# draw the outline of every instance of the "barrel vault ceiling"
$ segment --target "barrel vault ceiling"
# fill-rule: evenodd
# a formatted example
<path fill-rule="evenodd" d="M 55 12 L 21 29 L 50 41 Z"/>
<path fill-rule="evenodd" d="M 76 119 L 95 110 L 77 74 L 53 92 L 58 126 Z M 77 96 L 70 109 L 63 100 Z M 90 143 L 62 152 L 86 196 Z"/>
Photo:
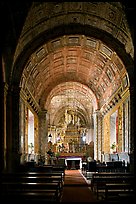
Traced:
<path fill-rule="evenodd" d="M 123 80 L 126 75 L 126 70 L 124 65 L 120 58 L 114 50 L 98 38 L 85 35 L 86 34 L 70 34 L 60 35 L 48 40 L 34 50 L 27 59 L 27 60 L 23 69 L 20 85 L 25 92 L 30 93 L 34 100 L 43 111 L 45 108 L 50 116 L 51 123 L 56 125 L 59 120 L 64 114 L 66 109 L 74 111 L 83 119 L 85 124 L 89 126 L 92 122 L 92 116 L 95 110 L 101 109 L 112 97 L 120 88 L 124 89 Z M 27 36 L 27 32 L 32 34 L 31 29 L 33 29 L 33 33 L 36 37 L 37 32 L 34 32 L 37 22 L 40 22 L 41 30 L 43 30 L 42 23 L 45 16 L 39 4 L 33 7 L 27 19 L 27 23 L 23 30 L 20 40 L 20 44 L 18 44 L 16 51 L 15 58 L 17 58 L 22 49 L 22 45 L 30 41 L 30 37 Z M 50 10 L 51 12 L 52 21 L 49 19 L 51 23 L 47 25 L 52 27 L 56 23 L 52 15 L 59 15 L 55 12 L 59 12 L 63 16 L 67 23 L 66 13 L 67 9 L 65 3 L 56 7 L 55 3 L 52 5 L 58 10 Z M 34 9 L 39 9 L 40 15 L 36 15 L 38 21 L 34 21 Z M 106 4 L 102 4 L 103 8 L 114 8 L 113 5 Z M 88 9 L 82 2 L 79 9 Z M 126 49 L 131 52 L 128 42 Z M 47 9 L 49 14 L 49 8 L 51 7 L 45 5 L 45 9 Z M 105 16 L 105 10 L 99 14 Z M 98 13 L 99 10 L 99 5 L 95 8 Z M 75 17 L 71 17 L 70 20 L 74 22 Z M 28 24 L 30 18 L 33 23 L 33 28 L 32 23 Z M 76 7 L 70 7 L 74 11 Z M 95 5 L 89 4 L 90 8 L 93 6 Z M 63 6 L 66 11 L 61 10 Z M 72 11 L 69 15 L 73 16 Z M 25 34 L 27 39 L 25 42 Z M 61 23 L 61 20 L 56 22 Z M 119 38 L 120 42 L 123 39 Z M 111 18 L 110 14 L 108 18 Z M 119 20 L 119 16 L 116 20 Z M 110 23 L 107 20 L 105 22 Z"/>
<path fill-rule="evenodd" d="M 123 64 L 115 52 L 113 51 L 99 40 L 82 35 L 69 35 L 63 36 L 48 42 L 42 46 L 31 55 L 24 69 L 22 76 L 21 85 L 24 90 L 27 89 L 30 91 L 37 103 L 40 104 L 41 108 L 48 110 L 52 116 L 52 123 L 57 113 L 60 114 L 65 112 L 59 110 L 64 110 L 69 107 L 73 109 L 75 108 L 77 109 L 88 117 L 92 115 L 94 111 L 98 109 L 105 104 L 118 89 L 122 84 L 122 78 L 125 73 L 125 68 Z M 88 125 L 90 122 L 88 118 Z"/>

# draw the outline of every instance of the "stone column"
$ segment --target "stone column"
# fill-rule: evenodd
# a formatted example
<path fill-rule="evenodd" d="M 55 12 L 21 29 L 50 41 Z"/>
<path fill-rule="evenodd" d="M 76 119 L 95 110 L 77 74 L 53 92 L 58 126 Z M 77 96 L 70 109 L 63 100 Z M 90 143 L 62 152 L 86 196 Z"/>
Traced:
<path fill-rule="evenodd" d="M 26 104 L 27 96 L 25 92 L 21 89 L 20 94 L 20 103 L 19 107 L 20 105 L 19 112 L 20 110 L 19 117 L 20 121 L 19 123 L 20 127 L 19 125 L 20 131 L 20 151 L 21 155 L 20 162 L 21 163 L 23 164 L 26 160 L 26 143 L 25 145 L 26 141 Z M 28 135 L 27 136 L 28 138 Z"/>
<path fill-rule="evenodd" d="M 56 126 L 52 126 L 51 135 L 52 133 L 52 143 L 55 144 L 56 142 Z"/>
<path fill-rule="evenodd" d="M 47 127 L 48 127 L 46 118 L 47 110 L 43 110 L 38 113 L 39 125 L 39 152 L 41 156 L 45 156 L 46 150 L 47 152 L 48 138 L 48 132 Z"/>
<path fill-rule="evenodd" d="M 0 147 L 0 172 L 3 172 L 6 168 L 6 162 L 7 164 L 6 159 L 6 101 L 8 86 L 5 82 L 2 82 L 1 85 L 0 93 L 1 97 L 0 104 L 0 108 L 1 124 L 0 128 L 1 132 L 0 130 L 1 134 Z"/>
<path fill-rule="evenodd" d="M 130 141 L 129 139 L 130 143 L 130 150 L 129 154 L 130 158 L 130 170 L 133 174 L 134 173 L 134 169 L 135 163 L 136 162 L 135 159 L 134 154 L 135 156 L 135 138 L 134 140 L 135 136 L 135 130 L 134 132 L 135 128 L 134 117 L 134 111 L 135 113 L 134 109 L 135 105 L 134 94 L 134 87 L 131 86 L 130 91 L 130 107 L 129 105 L 130 109 L 129 108 L 130 112 L 130 119 L 129 117 L 130 123 L 129 122 L 130 128 Z"/>
<path fill-rule="evenodd" d="M 19 110 L 20 92 L 20 88 L 17 86 L 13 86 L 8 90 L 7 99 L 6 119 L 6 125 L 7 123 L 6 132 L 7 130 L 6 144 L 7 150 L 6 148 L 7 167 L 7 171 L 9 172 L 16 171 L 20 163 L 20 156 L 19 152 L 20 148 L 19 131 Z"/>
<path fill-rule="evenodd" d="M 94 119 L 94 159 L 96 160 L 97 159 L 98 147 L 98 133 L 97 128 L 98 130 L 97 125 L 98 125 L 97 118 L 97 110 L 96 113 L 95 111 L 93 115 Z"/>
<path fill-rule="evenodd" d="M 129 74 L 130 88 L 129 86 L 130 94 L 130 103 L 129 107 L 131 108 L 129 108 L 130 114 L 129 118 L 130 122 L 129 124 L 130 130 L 130 148 L 129 152 L 130 160 L 130 171 L 134 173 L 134 168 L 136 160 L 135 159 L 135 138 L 134 140 L 135 136 L 135 125 L 134 118 L 135 110 L 134 112 L 135 102 L 135 98 L 134 83 L 135 79 L 134 76 L 135 78 L 134 71 L 134 66 L 130 66 L 132 65 L 128 66 L 127 65 L 128 76 Z"/>
<path fill-rule="evenodd" d="M 86 136 L 86 143 L 90 144 L 91 141 L 95 142 L 94 141 L 94 136 L 93 138 L 94 134 L 94 128 L 91 127 L 90 130 L 89 128 Z"/>
<path fill-rule="evenodd" d="M 102 161 L 102 120 L 103 120 L 101 112 L 99 112 L 98 117 L 98 160 Z"/>
<path fill-rule="evenodd" d="M 102 119 L 101 114 L 99 110 L 97 110 L 96 112 L 95 110 L 94 117 L 94 159 L 96 160 L 100 160 L 101 162 L 101 158 L 102 142 Z"/>

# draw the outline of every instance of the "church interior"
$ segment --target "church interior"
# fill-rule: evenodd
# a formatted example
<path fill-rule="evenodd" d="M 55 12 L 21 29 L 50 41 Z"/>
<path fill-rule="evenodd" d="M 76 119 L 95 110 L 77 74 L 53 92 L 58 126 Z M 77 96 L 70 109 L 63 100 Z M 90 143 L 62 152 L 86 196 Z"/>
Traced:
<path fill-rule="evenodd" d="M 102 172 L 108 165 L 121 165 L 122 169 L 133 174 L 135 161 L 134 154 L 134 62 L 134 20 L 132 15 L 134 12 L 134 5 L 120 2 L 65 2 L 61 1 L 55 2 L 9 2 L 4 1 L 0 2 L 1 12 L 2 29 L 1 34 L 1 95 L 0 112 L 1 119 L 0 166 L 1 174 L 5 173 L 8 174 L 21 171 L 29 167 L 60 167 L 64 166 L 66 170 L 80 170 L 83 172 L 91 171 L 91 163 L 96 162 L 97 167 L 101 165 Z"/>

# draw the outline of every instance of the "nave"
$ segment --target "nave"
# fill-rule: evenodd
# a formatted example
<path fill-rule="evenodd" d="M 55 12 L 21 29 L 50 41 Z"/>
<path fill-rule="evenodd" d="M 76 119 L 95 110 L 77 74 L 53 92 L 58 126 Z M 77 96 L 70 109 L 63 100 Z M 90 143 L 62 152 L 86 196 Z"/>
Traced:
<path fill-rule="evenodd" d="M 76 202 L 80 200 L 91 201 L 93 195 L 97 202 L 128 200 L 132 199 L 134 195 L 134 185 L 135 149 L 135 136 L 134 109 L 135 105 L 134 80 L 134 7 L 133 2 L 32 2 L 10 2 L 0 1 L 0 10 L 2 22 L 1 28 L 0 77 L 0 98 L 0 173 L 2 177 L 1 192 L 4 204 L 17 202 L 39 203 L 52 202 Z M 99 167 L 93 168 L 91 161 L 95 161 Z M 83 181 L 83 185 L 76 185 L 77 181 Z M 62 162 L 67 167 L 59 166 Z"/>
<path fill-rule="evenodd" d="M 89 184 L 85 177 L 83 175 L 81 171 L 82 170 L 66 170 L 65 173 L 65 178 L 63 192 L 61 201 L 62 203 L 65 202 L 71 203 L 72 202 L 80 202 L 84 203 L 89 202 L 93 203 L 94 202 L 98 202 L 97 198 L 96 200 L 96 195 L 92 192 L 89 186 Z"/>
<path fill-rule="evenodd" d="M 86 203 L 87 202 L 93 203 L 98 202 L 102 203 L 109 202 L 121 202 L 125 200 L 134 199 L 134 174 L 129 172 L 117 171 L 117 169 L 103 172 L 94 172 L 90 169 L 78 169 L 69 170 L 62 166 L 56 166 L 48 165 L 35 167 L 29 164 L 29 168 L 26 170 L 24 170 L 12 173 L 3 173 L 1 177 L 2 184 L 1 185 L 1 189 L 2 194 L 1 198 L 3 203 L 15 202 L 19 202 L 21 201 L 30 203 L 31 202 L 35 203 L 40 202 L 40 203 L 51 202 L 63 203 L 80 202 Z"/>

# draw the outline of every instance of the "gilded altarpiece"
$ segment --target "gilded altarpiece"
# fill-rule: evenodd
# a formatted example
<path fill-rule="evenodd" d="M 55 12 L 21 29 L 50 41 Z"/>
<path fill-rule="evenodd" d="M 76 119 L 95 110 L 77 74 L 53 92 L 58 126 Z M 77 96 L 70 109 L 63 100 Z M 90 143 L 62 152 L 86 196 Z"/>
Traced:
<path fill-rule="evenodd" d="M 34 115 L 34 152 L 35 154 L 39 154 L 39 143 L 38 130 L 38 117 L 35 113 Z"/>
<path fill-rule="evenodd" d="M 117 125 L 118 130 L 117 133 L 118 131 L 117 140 L 117 152 L 122 152 L 122 137 L 123 133 L 122 129 L 123 119 L 123 107 L 121 104 L 118 109 L 118 127 Z"/>
<path fill-rule="evenodd" d="M 104 118 L 103 123 L 104 132 L 103 133 L 104 135 L 103 142 L 104 140 L 103 145 L 103 152 L 106 153 L 110 153 L 110 115 L 106 115 Z"/>
<path fill-rule="evenodd" d="M 123 143 L 123 148 L 124 152 L 129 152 L 129 147 L 130 149 L 129 144 L 130 137 L 129 134 L 129 100 L 126 100 L 123 105 L 123 113 L 124 119 L 123 128 L 124 132 Z"/>
<path fill-rule="evenodd" d="M 100 112 L 99 113 L 97 117 L 98 117 L 97 121 L 98 119 L 98 126 L 97 124 L 98 131 L 97 129 L 98 139 L 98 143 L 97 141 L 98 146 L 97 157 L 98 160 L 101 160 L 102 146 L 102 116 Z"/>
<path fill-rule="evenodd" d="M 25 105 L 25 137 L 24 135 L 25 139 L 25 153 L 28 154 L 28 109 Z"/>
<path fill-rule="evenodd" d="M 96 111 L 94 114 L 94 159 L 97 160 L 101 160 L 102 144 L 102 116 L 100 111 Z"/>
<path fill-rule="evenodd" d="M 97 160 L 98 154 L 98 112 L 96 111 L 93 116 L 94 118 L 94 159 Z"/>

